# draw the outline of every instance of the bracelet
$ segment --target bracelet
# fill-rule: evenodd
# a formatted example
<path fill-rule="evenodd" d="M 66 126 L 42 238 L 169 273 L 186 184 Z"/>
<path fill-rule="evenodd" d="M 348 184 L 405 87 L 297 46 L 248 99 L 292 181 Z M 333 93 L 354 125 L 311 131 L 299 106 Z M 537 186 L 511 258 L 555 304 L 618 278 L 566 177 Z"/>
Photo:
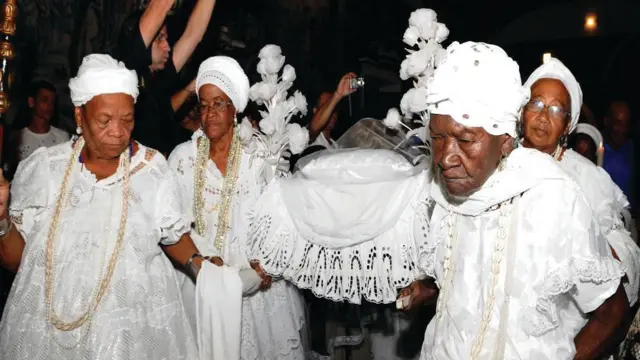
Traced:
<path fill-rule="evenodd" d="M 202 255 L 200 253 L 196 252 L 188 259 L 184 267 L 187 272 L 195 279 L 197 278 L 197 275 L 199 271 L 193 263 L 193 260 L 197 257 L 201 257 L 202 259 Z"/>
<path fill-rule="evenodd" d="M 9 218 L 8 216 L 0 220 L 0 237 L 4 237 L 6 235 L 11 231 L 12 227 L 12 223 Z"/>

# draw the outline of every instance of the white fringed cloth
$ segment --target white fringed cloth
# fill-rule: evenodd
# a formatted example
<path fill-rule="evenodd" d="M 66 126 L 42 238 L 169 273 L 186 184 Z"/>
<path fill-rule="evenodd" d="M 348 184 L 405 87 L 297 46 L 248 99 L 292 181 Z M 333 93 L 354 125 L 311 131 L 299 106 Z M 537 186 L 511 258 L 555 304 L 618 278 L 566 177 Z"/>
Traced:
<path fill-rule="evenodd" d="M 317 296 L 336 301 L 346 301 L 359 304 L 362 298 L 374 303 L 392 303 L 396 301 L 397 291 L 423 275 L 418 263 L 421 239 L 428 233 L 427 199 L 429 178 L 427 169 L 413 166 L 406 158 L 394 151 L 365 149 L 344 149 L 316 153 L 301 159 L 300 170 L 290 177 L 272 181 L 256 203 L 250 215 L 249 256 L 258 261 L 266 272 L 274 276 L 282 276 L 300 288 L 309 289 Z"/>
<path fill-rule="evenodd" d="M 239 360 L 241 348 L 242 287 L 242 283 L 237 269 L 227 266 L 219 267 L 205 260 L 197 277 L 196 290 L 196 309 L 197 343 L 201 360 Z"/>

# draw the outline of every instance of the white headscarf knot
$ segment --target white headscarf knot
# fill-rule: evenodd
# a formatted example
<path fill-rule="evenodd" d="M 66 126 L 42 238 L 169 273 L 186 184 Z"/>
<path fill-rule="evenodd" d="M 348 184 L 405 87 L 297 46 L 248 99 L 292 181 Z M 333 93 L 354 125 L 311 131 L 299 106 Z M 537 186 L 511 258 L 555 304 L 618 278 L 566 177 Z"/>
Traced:
<path fill-rule="evenodd" d="M 248 78 L 244 71 L 237 61 L 232 58 L 225 56 L 215 56 L 207 59 L 200 65 L 196 79 L 196 91 L 198 92 L 201 87 L 206 84 L 210 84 L 216 86 L 228 96 L 238 112 L 244 111 L 248 103 L 250 86 Z"/>
<path fill-rule="evenodd" d="M 105 54 L 90 54 L 85 57 L 79 69 L 76 77 L 70 79 L 69 86 L 73 104 L 77 107 L 84 105 L 96 96 L 104 94 L 110 94 L 123 93 L 132 96 L 135 102 L 139 94 L 137 76 L 135 71 L 127 69 L 124 64 Z"/>
<path fill-rule="evenodd" d="M 562 82 L 570 95 L 571 103 L 571 119 L 569 127 L 569 133 L 572 133 L 576 128 L 580 116 L 583 98 L 583 94 L 579 83 L 569 69 L 559 60 L 555 58 L 550 58 L 546 63 L 536 69 L 530 76 L 524 85 L 529 88 L 537 81 L 544 78 L 556 79 Z"/>
<path fill-rule="evenodd" d="M 467 42 L 461 44 L 454 42 L 447 48 L 445 60 L 438 66 L 427 87 L 427 101 L 429 114 L 449 115 L 457 122 L 467 127 L 481 127 L 494 136 L 506 134 L 516 138 L 516 126 L 522 106 L 528 102 L 530 94 L 529 89 L 522 86 L 518 64 L 513 60 L 498 46 L 483 43 Z"/>

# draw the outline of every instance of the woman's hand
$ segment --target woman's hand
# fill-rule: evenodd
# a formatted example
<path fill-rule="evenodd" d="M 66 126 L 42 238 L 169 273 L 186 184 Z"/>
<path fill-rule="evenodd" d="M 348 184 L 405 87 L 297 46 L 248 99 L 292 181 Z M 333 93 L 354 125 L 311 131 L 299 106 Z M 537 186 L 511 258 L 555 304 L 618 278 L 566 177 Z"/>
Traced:
<path fill-rule="evenodd" d="M 260 290 L 264 290 L 268 289 L 271 285 L 272 281 L 272 277 L 266 274 L 257 261 L 253 261 L 249 264 L 254 270 L 259 275 L 262 280 L 262 282 L 260 286 Z"/>
<path fill-rule="evenodd" d="M 223 266 L 224 264 L 224 262 L 221 257 L 215 256 L 213 257 L 205 257 L 205 259 L 217 266 Z"/>
<path fill-rule="evenodd" d="M 407 312 L 420 306 L 428 304 L 433 304 L 437 298 L 439 291 L 433 280 L 429 279 L 424 280 L 417 280 L 413 282 L 406 288 L 402 289 L 399 293 L 397 304 L 398 310 Z"/>

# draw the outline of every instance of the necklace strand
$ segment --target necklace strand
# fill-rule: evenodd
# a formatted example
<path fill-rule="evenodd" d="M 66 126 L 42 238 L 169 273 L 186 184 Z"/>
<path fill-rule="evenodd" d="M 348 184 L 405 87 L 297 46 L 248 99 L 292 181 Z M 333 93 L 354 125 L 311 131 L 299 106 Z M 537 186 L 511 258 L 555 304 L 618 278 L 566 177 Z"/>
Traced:
<path fill-rule="evenodd" d="M 226 171 L 223 182 L 223 187 L 219 202 L 214 208 L 219 210 L 218 215 L 218 223 L 214 244 L 215 247 L 220 253 L 223 249 L 226 235 L 231 226 L 229 224 L 231 204 L 236 188 L 239 172 L 241 157 L 241 143 L 234 131 L 230 149 L 228 154 Z M 206 184 L 206 176 L 205 172 L 209 158 L 210 140 L 205 136 L 201 136 L 198 141 L 197 153 L 195 162 L 196 168 L 194 172 L 194 208 L 196 223 L 196 230 L 200 235 L 204 236 L 206 229 L 206 223 L 204 217 L 205 202 L 204 191 Z"/>
<path fill-rule="evenodd" d="M 477 359 L 482 348 L 484 341 L 492 316 L 493 309 L 496 301 L 496 290 L 500 273 L 500 266 L 502 259 L 502 253 L 504 249 L 506 241 L 508 241 L 507 229 L 508 229 L 510 209 L 508 205 L 510 200 L 500 203 L 499 209 L 500 215 L 498 223 L 497 237 L 492 256 L 492 267 L 491 288 L 489 289 L 488 302 L 482 314 L 482 319 L 478 333 L 475 338 L 471 351 L 471 360 Z M 453 280 L 453 276 L 456 264 L 453 255 L 457 247 L 457 215 L 451 210 L 449 210 L 446 223 L 447 223 L 448 233 L 445 248 L 446 249 L 443 267 L 444 274 L 444 281 L 441 288 L 441 295 L 438 300 L 436 307 L 436 332 L 440 320 L 444 317 L 444 308 L 449 296 L 449 288 Z"/>
<path fill-rule="evenodd" d="M 60 331 L 71 331 L 85 324 L 90 322 L 110 283 L 116 266 L 118 257 L 123 245 L 128 208 L 128 204 L 130 181 L 129 167 L 131 154 L 121 154 L 119 168 L 124 171 L 124 177 L 122 207 L 119 230 L 116 243 L 107 268 L 107 274 L 101 278 L 94 292 L 92 303 L 84 313 L 73 321 L 65 322 L 55 313 L 53 305 L 53 285 L 55 281 L 55 251 L 56 235 L 62 211 L 65 206 L 71 173 L 84 145 L 84 140 L 81 136 L 74 145 L 74 150 L 66 168 L 61 187 L 56 204 L 47 239 L 45 257 L 45 299 L 48 310 L 48 318 L 51 324 Z M 86 327 L 84 334 L 89 333 Z"/>

